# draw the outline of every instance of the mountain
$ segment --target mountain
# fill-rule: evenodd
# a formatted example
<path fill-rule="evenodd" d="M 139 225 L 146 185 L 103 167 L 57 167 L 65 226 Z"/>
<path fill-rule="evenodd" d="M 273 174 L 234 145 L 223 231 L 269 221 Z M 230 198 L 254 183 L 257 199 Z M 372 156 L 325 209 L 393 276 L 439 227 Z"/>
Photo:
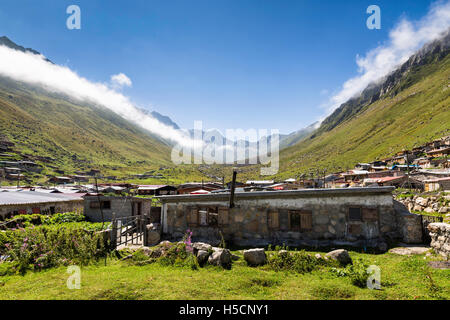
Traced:
<path fill-rule="evenodd" d="M 357 162 L 366 162 L 390 156 L 399 151 L 412 148 L 446 135 L 450 133 L 450 32 L 440 39 L 426 45 L 396 70 L 381 81 L 366 88 L 361 95 L 350 100 L 342 105 L 322 123 L 320 127 L 298 143 L 280 151 L 280 177 L 287 177 L 321 168 L 331 172 L 353 167 Z"/>
<path fill-rule="evenodd" d="M 0 77 L 0 139 L 15 143 L 14 152 L 0 154 L 0 160 L 33 160 L 44 168 L 42 173 L 28 178 L 33 181 L 43 182 L 48 178 L 44 175 L 53 175 L 60 171 L 68 174 L 77 171 L 88 171 L 93 168 L 100 169 L 103 175 L 110 175 L 121 176 L 140 173 L 163 166 L 171 165 L 170 156 L 170 146 L 157 136 L 124 119 L 107 108 L 79 101 L 66 95 L 49 92 L 38 86 L 30 85 L 4 77 Z M 17 45 L 6 37 L 0 37 L 0 43 L 14 49 L 35 54 L 41 54 L 37 51 Z"/>
<path fill-rule="evenodd" d="M 307 137 L 310 133 L 314 132 L 319 125 L 319 122 L 316 122 L 303 129 L 294 132 L 288 135 L 280 136 L 280 149 L 283 149 L 294 145 L 298 143 L 303 139 Z"/>
<path fill-rule="evenodd" d="M 23 52 L 29 52 L 34 54 L 41 55 L 41 53 L 31 48 L 25 48 L 22 46 L 18 45 L 12 41 L 7 37 L 6 36 L 2 36 L 1 38 L 0 36 L 0 45 L 3 45 L 15 50 Z M 46 61 L 51 62 L 50 60 L 46 59 L 45 58 Z"/>

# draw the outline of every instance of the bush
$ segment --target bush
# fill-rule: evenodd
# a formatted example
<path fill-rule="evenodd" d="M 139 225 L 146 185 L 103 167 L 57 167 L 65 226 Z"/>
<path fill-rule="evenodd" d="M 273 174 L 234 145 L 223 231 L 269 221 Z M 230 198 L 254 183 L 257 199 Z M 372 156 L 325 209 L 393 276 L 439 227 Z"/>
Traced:
<path fill-rule="evenodd" d="M 310 255 L 303 250 L 302 251 L 296 252 L 279 251 L 270 255 L 268 259 L 268 264 L 271 269 L 277 271 L 293 271 L 299 273 L 308 273 L 314 270 L 324 266 L 332 265 L 334 262 L 329 262 L 323 259 L 319 259 Z"/>
<path fill-rule="evenodd" d="M 330 271 L 339 277 L 349 277 L 353 285 L 355 285 L 361 288 L 365 288 L 367 285 L 367 280 L 371 274 L 367 272 L 369 266 L 361 260 L 363 259 L 356 259 L 352 265 L 348 265 L 345 269 L 336 268 L 332 268 Z"/>
<path fill-rule="evenodd" d="M 78 222 L 82 222 L 86 221 L 86 217 L 82 214 L 75 212 L 70 212 L 66 213 L 58 213 L 50 216 L 50 215 L 35 214 L 17 215 L 10 219 L 6 220 L 6 222 L 10 221 L 15 224 L 17 228 L 22 227 L 22 228 L 27 227 L 43 225 L 49 225 L 65 223 Z"/>
<path fill-rule="evenodd" d="M 35 270 L 39 270 L 56 266 L 76 264 L 81 265 L 86 265 L 103 257 L 107 254 L 108 248 L 108 244 L 104 237 L 104 234 L 97 232 L 102 228 L 97 225 L 86 227 L 88 223 L 68 223 L 63 225 L 44 225 L 35 227 L 23 228 L 16 230 L 10 230 L 2 233 L 0 252 L 5 255 L 9 256 L 9 260 L 14 264 L 13 270 L 18 273 L 23 273 L 30 269 Z"/>

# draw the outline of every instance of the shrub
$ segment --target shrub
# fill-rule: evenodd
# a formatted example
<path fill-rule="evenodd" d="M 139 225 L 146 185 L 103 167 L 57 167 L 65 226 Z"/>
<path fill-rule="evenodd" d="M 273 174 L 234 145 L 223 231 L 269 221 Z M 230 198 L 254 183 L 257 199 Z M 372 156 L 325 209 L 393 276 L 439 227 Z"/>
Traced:
<path fill-rule="evenodd" d="M 365 288 L 367 285 L 367 280 L 371 274 L 367 272 L 369 266 L 361 260 L 363 259 L 358 259 L 353 262 L 353 264 L 348 266 L 342 269 L 340 268 L 332 268 L 330 271 L 339 277 L 349 277 L 353 285 L 355 285 L 361 288 Z"/>
<path fill-rule="evenodd" d="M 105 241 L 104 234 L 98 232 L 99 226 L 90 226 L 90 230 L 86 228 L 86 223 L 68 223 L 63 225 L 44 225 L 35 227 L 23 228 L 16 230 L 8 230 L 1 240 L 3 242 L 0 251 L 9 257 L 9 259 L 14 265 L 13 269 L 18 273 L 23 273 L 30 269 L 39 270 L 60 265 L 68 265 L 73 264 L 86 265 L 103 257 L 107 254 L 108 243 Z"/>
<path fill-rule="evenodd" d="M 299 273 L 307 273 L 319 268 L 325 266 L 333 264 L 333 262 L 329 262 L 322 259 L 319 259 L 314 257 L 302 250 L 303 251 L 295 252 L 279 251 L 269 256 L 268 260 L 268 264 L 270 268 L 276 271 L 293 271 Z"/>
<path fill-rule="evenodd" d="M 86 217 L 82 214 L 75 212 L 69 212 L 65 213 L 59 213 L 52 215 L 33 214 L 17 215 L 10 219 L 5 221 L 13 221 L 17 228 L 22 227 L 27 227 L 43 225 L 49 225 L 65 223 L 78 222 L 82 222 L 86 221 Z"/>

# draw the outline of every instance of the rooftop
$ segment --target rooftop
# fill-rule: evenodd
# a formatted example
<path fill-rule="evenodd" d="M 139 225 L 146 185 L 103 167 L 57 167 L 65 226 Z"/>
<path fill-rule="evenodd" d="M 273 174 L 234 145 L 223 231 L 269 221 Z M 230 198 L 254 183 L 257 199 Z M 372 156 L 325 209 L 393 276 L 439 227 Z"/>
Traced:
<path fill-rule="evenodd" d="M 0 192 L 0 205 L 7 205 L 28 204 L 37 203 L 60 202 L 79 200 L 83 200 L 81 199 L 82 194 L 71 194 L 45 193 L 30 191 L 23 191 L 19 192 Z"/>
<path fill-rule="evenodd" d="M 391 194 L 395 187 L 370 187 L 368 188 L 350 188 L 328 189 L 308 189 L 285 191 L 273 191 L 251 192 L 241 192 L 235 194 L 235 200 L 241 200 L 255 198 L 291 198 L 314 197 L 339 196 L 348 196 L 366 194 Z M 168 195 L 155 197 L 164 202 L 191 201 L 228 201 L 230 196 L 230 192 L 226 192 L 222 193 L 214 193 L 202 195 Z"/>

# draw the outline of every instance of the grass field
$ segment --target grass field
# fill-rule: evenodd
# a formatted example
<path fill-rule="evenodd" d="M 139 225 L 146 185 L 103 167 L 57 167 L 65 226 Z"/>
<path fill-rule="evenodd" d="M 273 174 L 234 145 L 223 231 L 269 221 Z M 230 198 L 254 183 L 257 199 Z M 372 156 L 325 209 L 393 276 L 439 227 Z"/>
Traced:
<path fill-rule="evenodd" d="M 252 268 L 247 266 L 243 259 L 235 261 L 231 270 L 224 270 L 217 267 L 209 267 L 193 270 L 186 268 L 161 265 L 157 263 L 141 266 L 131 266 L 125 262 L 116 260 L 108 260 L 106 265 L 102 264 L 83 267 L 81 273 L 81 289 L 68 290 L 66 283 L 69 276 L 66 272 L 66 268 L 58 268 L 40 272 L 30 272 L 23 276 L 18 275 L 0 277 L 0 299 L 72 299 L 121 300 L 150 299 L 154 300 L 203 299 L 220 299 L 305 300 L 315 299 L 320 300 L 381 300 L 450 299 L 450 270 L 431 269 L 427 265 L 428 260 L 436 260 L 436 257 L 414 256 L 400 256 L 389 253 L 378 255 L 350 252 L 352 259 L 362 258 L 366 263 L 381 267 L 381 290 L 362 289 L 352 284 L 348 277 L 339 277 L 326 269 L 319 270 L 304 274 L 297 274 L 290 272 L 274 272 L 265 267 Z"/>

